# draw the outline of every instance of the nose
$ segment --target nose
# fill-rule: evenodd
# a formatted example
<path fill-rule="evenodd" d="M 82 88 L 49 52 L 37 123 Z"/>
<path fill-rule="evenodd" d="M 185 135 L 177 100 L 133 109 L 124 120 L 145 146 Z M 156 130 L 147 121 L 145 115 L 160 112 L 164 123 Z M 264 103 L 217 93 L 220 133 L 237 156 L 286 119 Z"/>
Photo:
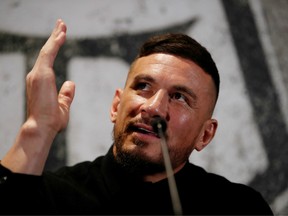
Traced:
<path fill-rule="evenodd" d="M 164 118 L 165 120 L 169 120 L 168 107 L 169 109 L 169 97 L 166 91 L 160 89 L 151 97 L 147 99 L 145 103 L 142 105 L 141 109 L 141 113 L 145 115 L 146 114 L 150 117 L 154 117 L 158 116 Z"/>

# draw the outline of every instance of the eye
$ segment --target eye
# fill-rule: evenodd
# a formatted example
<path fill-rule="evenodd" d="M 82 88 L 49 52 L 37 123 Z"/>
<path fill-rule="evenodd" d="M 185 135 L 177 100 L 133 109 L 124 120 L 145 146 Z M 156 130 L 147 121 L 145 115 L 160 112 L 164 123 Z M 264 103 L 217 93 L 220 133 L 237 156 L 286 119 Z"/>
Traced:
<path fill-rule="evenodd" d="M 177 92 L 174 93 L 170 95 L 171 99 L 176 100 L 183 102 L 186 102 L 187 104 L 187 97 L 181 93 Z"/>
<path fill-rule="evenodd" d="M 134 89 L 137 90 L 142 90 L 146 91 L 149 90 L 150 86 L 151 85 L 145 82 L 139 82 L 135 84 Z"/>

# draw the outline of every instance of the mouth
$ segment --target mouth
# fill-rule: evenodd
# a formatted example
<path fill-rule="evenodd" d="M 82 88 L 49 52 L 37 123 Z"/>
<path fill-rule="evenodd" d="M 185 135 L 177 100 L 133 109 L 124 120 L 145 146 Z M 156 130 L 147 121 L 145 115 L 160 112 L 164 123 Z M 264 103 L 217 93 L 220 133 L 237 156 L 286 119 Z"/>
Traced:
<path fill-rule="evenodd" d="M 158 134 L 153 131 L 152 127 L 144 124 L 134 124 L 128 129 L 132 132 L 141 133 L 139 134 L 149 135 L 155 137 L 160 138 Z"/>

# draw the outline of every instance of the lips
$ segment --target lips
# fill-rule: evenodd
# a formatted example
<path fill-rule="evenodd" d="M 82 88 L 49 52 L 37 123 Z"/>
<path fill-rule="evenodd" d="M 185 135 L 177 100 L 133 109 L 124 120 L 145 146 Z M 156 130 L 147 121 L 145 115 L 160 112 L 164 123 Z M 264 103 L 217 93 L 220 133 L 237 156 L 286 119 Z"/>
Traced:
<path fill-rule="evenodd" d="M 138 123 L 131 125 L 131 126 L 130 130 L 134 132 L 140 133 L 142 134 L 151 135 L 155 137 L 159 138 L 158 134 L 154 132 L 152 127 L 148 125 L 140 123 Z"/>

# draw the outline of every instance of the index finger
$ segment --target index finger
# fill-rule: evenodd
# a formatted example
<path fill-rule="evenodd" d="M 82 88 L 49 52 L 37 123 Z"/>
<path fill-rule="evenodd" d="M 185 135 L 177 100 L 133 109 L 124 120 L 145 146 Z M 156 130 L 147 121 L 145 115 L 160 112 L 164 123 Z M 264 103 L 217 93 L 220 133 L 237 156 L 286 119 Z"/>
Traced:
<path fill-rule="evenodd" d="M 52 32 L 50 36 L 42 48 L 36 61 L 35 66 L 41 66 L 52 68 L 56 57 L 60 47 L 62 46 L 65 41 L 66 37 L 66 32 L 67 28 L 65 23 L 60 19 L 58 19 L 56 23 L 56 25 Z"/>

